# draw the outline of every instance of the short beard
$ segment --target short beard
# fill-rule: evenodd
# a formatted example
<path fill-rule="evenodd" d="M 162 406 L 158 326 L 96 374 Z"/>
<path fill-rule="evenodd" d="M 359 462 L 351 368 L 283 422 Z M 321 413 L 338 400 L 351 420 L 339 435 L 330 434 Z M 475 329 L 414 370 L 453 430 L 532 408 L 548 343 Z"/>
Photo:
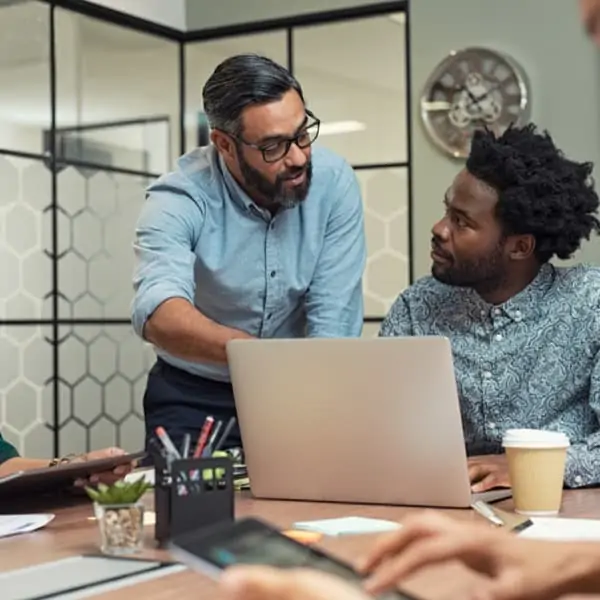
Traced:
<path fill-rule="evenodd" d="M 307 196 L 310 187 L 312 175 L 312 162 L 309 160 L 304 167 L 298 169 L 290 170 L 283 175 L 278 175 L 276 180 L 273 184 L 265 178 L 260 172 L 249 164 L 244 158 L 241 149 L 238 147 L 238 160 L 241 173 L 247 190 L 251 193 L 255 193 L 264 199 L 267 206 L 272 207 L 288 209 L 296 206 L 302 202 Z M 285 178 L 292 178 L 299 175 L 304 172 L 306 173 L 305 182 L 301 185 L 290 188 L 285 188 Z"/>
<path fill-rule="evenodd" d="M 431 270 L 432 276 L 440 282 L 451 286 L 471 288 L 480 293 L 485 293 L 496 290 L 506 280 L 506 273 L 503 258 L 504 244 L 502 240 L 489 255 L 469 261 L 462 261 L 457 264 L 453 261 L 446 266 L 433 263 Z"/>

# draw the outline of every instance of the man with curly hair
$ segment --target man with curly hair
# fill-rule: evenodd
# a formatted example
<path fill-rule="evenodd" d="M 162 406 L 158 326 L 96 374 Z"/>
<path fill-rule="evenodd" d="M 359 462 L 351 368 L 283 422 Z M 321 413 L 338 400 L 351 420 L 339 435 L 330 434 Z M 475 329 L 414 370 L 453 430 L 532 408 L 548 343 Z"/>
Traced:
<path fill-rule="evenodd" d="M 510 128 L 498 138 L 492 132 L 477 132 L 465 168 L 459 173 L 443 198 L 445 215 L 432 229 L 431 276 L 421 279 L 401 294 L 382 324 L 380 336 L 447 336 L 451 341 L 473 492 L 479 492 L 508 484 L 508 471 L 501 443 L 505 429 L 529 427 L 564 431 L 570 438 L 565 479 L 566 486 L 575 487 L 600 483 L 600 269 L 585 266 L 557 267 L 548 262 L 554 257 L 568 260 L 591 233 L 600 231 L 600 223 L 596 216 L 599 202 L 591 177 L 592 165 L 569 160 L 557 149 L 548 133 L 538 133 L 532 124 L 522 128 Z"/>

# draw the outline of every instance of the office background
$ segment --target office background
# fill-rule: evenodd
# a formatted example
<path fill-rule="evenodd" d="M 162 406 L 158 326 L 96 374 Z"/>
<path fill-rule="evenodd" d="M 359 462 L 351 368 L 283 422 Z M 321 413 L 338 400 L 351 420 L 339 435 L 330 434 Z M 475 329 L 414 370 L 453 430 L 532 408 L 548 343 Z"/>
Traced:
<path fill-rule="evenodd" d="M 419 122 L 419 94 L 431 70 L 450 50 L 479 44 L 510 53 L 526 69 L 533 91 L 532 120 L 550 129 L 559 144 L 573 157 L 600 162 L 600 95 L 598 54 L 581 29 L 576 0 L 504 0 L 412 0 L 411 4 L 378 0 L 303 0 L 302 4 L 265 0 L 240 3 L 235 0 L 107 0 L 85 1 L 0 0 L 0 260 L 3 267 L 0 289 L 0 427 L 3 434 L 29 456 L 47 456 L 116 443 L 133 450 L 142 440 L 142 394 L 153 355 L 149 348 L 133 336 L 129 323 L 133 228 L 147 183 L 172 165 L 178 154 L 197 145 L 203 83 L 219 61 L 236 52 L 256 50 L 290 66 L 305 88 L 310 105 L 325 124 L 320 142 L 341 153 L 354 165 L 364 193 L 370 264 L 365 275 L 366 335 L 373 335 L 395 295 L 413 279 L 429 272 L 429 226 L 440 216 L 442 194 L 461 165 L 439 153 L 427 138 Z M 596 240 L 586 245 L 576 260 L 598 261 L 600 246 Z M 112 11 L 118 7 L 134 17 Z"/>
<path fill-rule="evenodd" d="M 410 279 L 407 41 L 407 21 L 403 2 L 303 16 L 227 30 L 219 23 L 183 42 L 173 31 L 93 10 L 84 2 L 52 2 L 37 0 L 0 1 L 0 190 L 0 260 L 4 270 L 0 283 L 0 425 L 3 435 L 29 456 L 49 456 L 117 444 L 132 451 L 141 445 L 143 433 L 142 400 L 146 374 L 154 359 L 151 349 L 132 334 L 129 319 L 133 257 L 131 246 L 134 226 L 148 183 L 173 165 L 178 154 L 197 146 L 202 112 L 201 90 L 206 79 L 221 60 L 237 52 L 259 52 L 289 66 L 302 83 L 309 103 L 322 121 L 320 142 L 345 156 L 354 166 L 364 194 L 369 255 L 364 289 L 367 321 L 372 335 L 397 293 Z"/>

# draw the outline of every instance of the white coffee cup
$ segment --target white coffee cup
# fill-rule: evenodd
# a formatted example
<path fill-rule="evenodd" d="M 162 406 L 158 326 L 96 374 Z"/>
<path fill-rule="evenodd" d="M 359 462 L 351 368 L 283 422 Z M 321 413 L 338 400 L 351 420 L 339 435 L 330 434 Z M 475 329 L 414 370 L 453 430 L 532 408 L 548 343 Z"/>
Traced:
<path fill-rule="evenodd" d="M 510 429 L 505 432 L 502 443 L 506 453 L 515 509 L 517 513 L 533 516 L 546 516 L 555 515 L 559 512 L 562 500 L 563 484 L 567 449 L 570 445 L 568 437 L 564 433 L 543 430 L 527 429 Z"/>

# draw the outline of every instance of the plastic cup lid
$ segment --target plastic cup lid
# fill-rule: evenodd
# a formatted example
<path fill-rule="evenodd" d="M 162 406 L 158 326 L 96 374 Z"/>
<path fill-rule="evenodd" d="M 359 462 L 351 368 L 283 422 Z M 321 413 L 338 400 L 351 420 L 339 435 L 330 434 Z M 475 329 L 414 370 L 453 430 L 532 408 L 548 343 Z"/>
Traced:
<path fill-rule="evenodd" d="M 510 429 L 505 432 L 503 439 L 503 446 L 508 447 L 528 446 L 529 447 L 568 447 L 570 444 L 568 437 L 564 433 L 560 432 L 543 430 L 529 429 Z"/>

